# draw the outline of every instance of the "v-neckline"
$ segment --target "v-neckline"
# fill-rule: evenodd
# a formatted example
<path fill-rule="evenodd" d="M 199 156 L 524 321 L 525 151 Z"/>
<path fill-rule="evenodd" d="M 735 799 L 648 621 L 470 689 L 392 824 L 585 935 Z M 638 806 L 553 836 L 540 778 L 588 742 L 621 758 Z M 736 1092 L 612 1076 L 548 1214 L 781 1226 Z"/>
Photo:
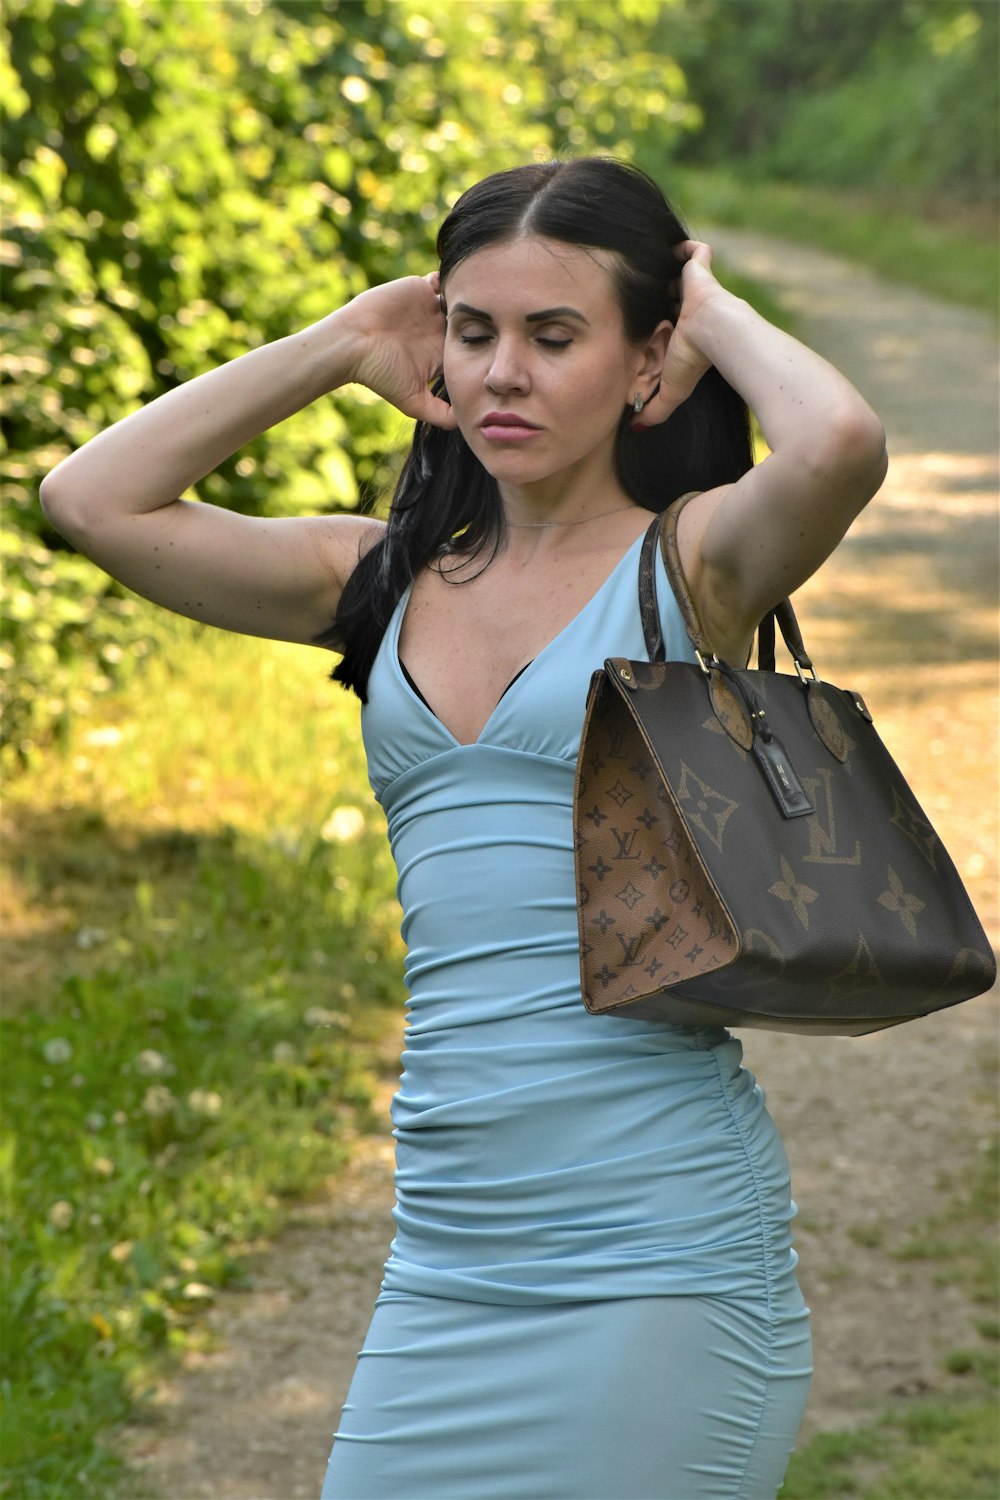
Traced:
<path fill-rule="evenodd" d="M 473 748 L 481 744 L 495 717 L 525 680 L 531 676 L 539 661 L 546 656 L 598 601 L 636 550 L 640 548 L 646 533 L 644 530 L 631 544 L 595 591 L 576 613 L 536 654 L 515 676 L 501 694 L 475 739 L 470 741 L 460 741 L 437 715 L 423 696 L 408 679 L 399 654 L 399 641 L 413 583 L 405 589 L 396 613 L 394 632 L 391 644 L 391 654 L 397 675 L 406 692 L 419 707 L 449 739 L 455 748 Z"/>

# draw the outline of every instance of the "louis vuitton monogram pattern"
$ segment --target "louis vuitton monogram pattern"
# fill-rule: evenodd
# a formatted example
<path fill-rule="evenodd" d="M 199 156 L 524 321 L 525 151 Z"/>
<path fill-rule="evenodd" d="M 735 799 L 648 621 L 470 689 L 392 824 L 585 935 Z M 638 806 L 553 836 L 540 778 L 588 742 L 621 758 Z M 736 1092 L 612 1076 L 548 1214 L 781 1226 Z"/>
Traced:
<path fill-rule="evenodd" d="M 593 1010 L 612 1009 L 731 962 L 736 952 L 736 933 L 690 841 L 671 794 L 655 771 L 635 722 L 605 694 L 604 709 L 591 714 L 577 773 L 575 854 L 585 1003 Z M 720 843 L 733 806 L 688 770 L 683 793 L 708 837 Z"/>
<path fill-rule="evenodd" d="M 736 1024 L 825 1033 L 862 1034 L 957 1002 L 988 989 L 996 970 L 989 946 L 945 850 L 865 715 L 848 692 L 771 672 L 747 673 L 813 804 L 813 814 L 783 821 L 752 756 L 722 721 L 729 705 L 709 697 L 709 678 L 689 664 L 612 661 L 593 680 L 577 771 L 574 822 L 582 987 L 586 1008 L 681 1024 Z M 859 798 L 857 786 L 878 787 L 885 806 Z M 888 966 L 875 955 L 891 953 Z"/>

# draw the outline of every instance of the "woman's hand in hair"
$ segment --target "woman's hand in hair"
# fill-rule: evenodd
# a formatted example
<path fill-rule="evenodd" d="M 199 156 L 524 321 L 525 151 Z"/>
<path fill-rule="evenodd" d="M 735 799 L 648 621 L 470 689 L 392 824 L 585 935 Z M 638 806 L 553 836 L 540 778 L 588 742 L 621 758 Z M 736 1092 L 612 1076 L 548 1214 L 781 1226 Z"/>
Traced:
<path fill-rule="evenodd" d="M 671 291 L 679 301 L 679 314 L 668 343 L 658 389 L 643 409 L 641 425 L 652 425 L 666 420 L 691 394 L 712 363 L 699 347 L 696 330 L 699 311 L 715 297 L 729 295 L 716 279 L 711 269 L 712 249 L 707 243 L 687 239 L 675 248 L 675 256 L 682 264 L 680 277 L 671 286 Z"/>
<path fill-rule="evenodd" d="M 409 276 L 363 292 L 334 316 L 346 339 L 348 366 L 347 379 L 363 384 L 408 415 L 441 428 L 454 429 L 457 424 L 450 404 L 430 392 L 429 385 L 441 374 L 445 332 L 445 317 L 440 300 L 438 272 L 425 277 Z"/>

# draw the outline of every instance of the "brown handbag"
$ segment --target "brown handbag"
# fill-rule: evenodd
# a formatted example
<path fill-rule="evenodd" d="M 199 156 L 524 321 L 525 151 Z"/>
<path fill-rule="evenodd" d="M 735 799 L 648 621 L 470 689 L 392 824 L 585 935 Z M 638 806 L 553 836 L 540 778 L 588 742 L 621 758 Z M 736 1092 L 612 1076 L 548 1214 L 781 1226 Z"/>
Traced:
<path fill-rule="evenodd" d="M 860 1035 L 925 1015 L 985 992 L 997 976 L 993 952 L 952 861 L 878 735 L 862 697 L 817 679 L 788 599 L 770 613 L 758 633 L 758 669 L 740 671 L 719 660 L 706 642 L 681 568 L 675 533 L 684 495 L 649 527 L 640 555 L 639 600 L 648 662 L 611 658 L 591 679 L 574 793 L 575 860 L 583 1000 L 589 1012 L 681 1025 L 753 1026 L 785 1031 Z M 656 599 L 654 561 L 657 542 L 699 664 L 665 660 Z M 794 662 L 795 676 L 774 671 L 774 618 Z"/>

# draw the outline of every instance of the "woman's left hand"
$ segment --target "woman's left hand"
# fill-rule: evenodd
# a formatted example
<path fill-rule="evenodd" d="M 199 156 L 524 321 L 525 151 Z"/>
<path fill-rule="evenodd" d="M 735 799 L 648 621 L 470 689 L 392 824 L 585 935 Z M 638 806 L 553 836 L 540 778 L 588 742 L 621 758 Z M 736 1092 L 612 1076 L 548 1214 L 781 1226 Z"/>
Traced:
<path fill-rule="evenodd" d="M 636 426 L 640 428 L 665 421 L 692 392 L 712 363 L 699 349 L 693 330 L 700 310 L 715 297 L 729 295 L 716 279 L 711 269 L 712 249 L 707 243 L 688 239 L 675 247 L 676 258 L 683 263 L 679 282 L 670 289 L 679 294 L 680 308 L 677 322 L 670 336 L 658 389 L 644 407 Z"/>

